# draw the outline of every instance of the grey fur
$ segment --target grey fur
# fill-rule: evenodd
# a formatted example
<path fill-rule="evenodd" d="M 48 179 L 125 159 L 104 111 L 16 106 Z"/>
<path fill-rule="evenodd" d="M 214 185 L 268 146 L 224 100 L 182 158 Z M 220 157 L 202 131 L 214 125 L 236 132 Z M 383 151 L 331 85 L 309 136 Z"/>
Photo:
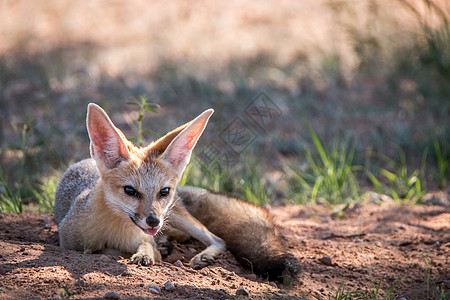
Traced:
<path fill-rule="evenodd" d="M 55 196 L 55 204 L 54 211 L 56 223 L 59 225 L 64 218 L 66 216 L 75 200 L 80 197 L 86 200 L 89 193 L 95 185 L 100 175 L 100 174 L 94 159 L 85 159 L 69 167 L 69 168 L 64 174 L 57 188 Z"/>

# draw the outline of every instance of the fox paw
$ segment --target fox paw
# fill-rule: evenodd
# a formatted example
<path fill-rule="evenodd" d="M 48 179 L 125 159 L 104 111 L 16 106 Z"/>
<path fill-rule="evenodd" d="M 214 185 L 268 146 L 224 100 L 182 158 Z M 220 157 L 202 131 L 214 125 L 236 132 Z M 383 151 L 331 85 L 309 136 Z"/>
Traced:
<path fill-rule="evenodd" d="M 190 266 L 194 269 L 200 269 L 205 267 L 214 263 L 215 259 L 214 256 L 208 253 L 202 253 L 204 252 L 197 254 L 196 256 L 192 258 L 190 262 Z"/>
<path fill-rule="evenodd" d="M 145 266 L 147 266 L 155 264 L 155 258 L 147 253 L 137 253 L 133 255 L 130 260 L 130 263 L 135 264 L 139 264 Z"/>

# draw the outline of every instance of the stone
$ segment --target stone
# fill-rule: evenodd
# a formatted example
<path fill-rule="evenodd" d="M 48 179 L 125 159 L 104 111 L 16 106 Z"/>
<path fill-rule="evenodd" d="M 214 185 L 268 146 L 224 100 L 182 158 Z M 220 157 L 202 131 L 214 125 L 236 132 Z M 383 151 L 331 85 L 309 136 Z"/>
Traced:
<path fill-rule="evenodd" d="M 172 283 L 170 280 L 168 282 L 167 280 L 164 284 L 164 289 L 168 291 L 173 289 L 174 287 L 173 281 Z"/>
<path fill-rule="evenodd" d="M 244 288 L 240 288 L 236 291 L 236 295 L 238 295 L 249 296 L 248 290 L 247 292 Z"/>
<path fill-rule="evenodd" d="M 75 282 L 75 286 L 85 286 L 85 281 L 80 279 Z"/>
<path fill-rule="evenodd" d="M 99 260 L 103 263 L 111 263 L 112 261 L 112 260 L 109 256 L 102 254 L 99 258 Z"/>
<path fill-rule="evenodd" d="M 176 266 L 182 268 L 183 267 L 183 263 L 179 260 L 178 260 L 173 264 Z"/>
<path fill-rule="evenodd" d="M 318 260 L 325 265 L 330 266 L 332 266 L 332 260 L 330 256 L 324 256 Z"/>
<path fill-rule="evenodd" d="M 149 288 L 149 292 L 153 294 L 159 295 L 161 292 L 161 290 L 159 286 L 153 285 L 155 286 L 150 286 Z"/>
<path fill-rule="evenodd" d="M 104 298 L 107 299 L 120 299 L 120 297 L 118 293 L 114 291 L 110 291 L 110 292 L 105 293 Z"/>

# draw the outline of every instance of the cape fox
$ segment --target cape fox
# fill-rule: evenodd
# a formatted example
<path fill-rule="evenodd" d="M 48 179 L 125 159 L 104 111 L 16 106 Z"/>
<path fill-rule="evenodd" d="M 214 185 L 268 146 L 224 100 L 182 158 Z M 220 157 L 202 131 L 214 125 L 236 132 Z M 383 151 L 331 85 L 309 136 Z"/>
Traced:
<path fill-rule="evenodd" d="M 58 186 L 55 197 L 55 220 L 58 225 L 61 247 L 74 250 L 91 250 L 101 253 L 131 254 L 130 263 L 150 265 L 162 260 L 160 251 L 167 255 L 169 239 L 186 240 L 193 237 L 208 247 L 189 261 L 192 268 L 201 268 L 211 264 L 218 255 L 228 248 L 243 265 L 272 280 L 281 280 L 286 272 L 295 272 L 291 256 L 286 253 L 277 239 L 275 229 L 266 212 L 257 207 L 239 200 L 216 194 L 200 188 L 177 186 L 185 168 L 190 159 L 191 153 L 213 112 L 210 108 L 193 120 L 177 128 L 144 148 L 136 148 L 111 121 L 107 114 L 96 104 L 90 103 L 88 107 L 87 128 L 90 139 L 90 153 L 92 158 L 81 161 L 71 166 L 65 173 Z"/>

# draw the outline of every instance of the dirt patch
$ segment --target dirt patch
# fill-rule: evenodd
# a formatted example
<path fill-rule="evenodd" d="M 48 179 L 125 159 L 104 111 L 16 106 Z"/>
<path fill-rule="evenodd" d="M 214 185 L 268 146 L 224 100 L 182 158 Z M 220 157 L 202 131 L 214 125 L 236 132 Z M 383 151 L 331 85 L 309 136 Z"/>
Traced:
<path fill-rule="evenodd" d="M 343 219 L 334 219 L 331 211 L 321 207 L 289 206 L 268 209 L 280 230 L 282 240 L 288 249 L 301 263 L 301 271 L 292 286 L 280 286 L 276 283 L 267 282 L 241 267 L 230 253 L 224 254 L 211 266 L 201 270 L 194 270 L 188 267 L 189 259 L 203 247 L 196 241 L 183 244 L 176 244 L 173 253 L 165 261 L 155 266 L 145 267 L 127 264 L 127 258 L 63 250 L 58 245 L 57 228 L 51 215 L 33 214 L 0 214 L 0 299 L 33 299 L 70 297 L 75 298 L 86 298 L 119 297 L 123 299 L 155 298 L 212 299 L 245 298 L 246 293 L 253 298 L 286 299 L 328 299 L 328 294 L 334 295 L 343 282 L 349 290 L 362 290 L 375 289 L 378 283 L 384 293 L 397 282 L 394 293 L 400 297 L 423 299 L 434 299 L 440 292 L 450 292 L 450 211 L 449 207 L 425 206 L 400 206 L 356 205 L 347 211 Z"/>

